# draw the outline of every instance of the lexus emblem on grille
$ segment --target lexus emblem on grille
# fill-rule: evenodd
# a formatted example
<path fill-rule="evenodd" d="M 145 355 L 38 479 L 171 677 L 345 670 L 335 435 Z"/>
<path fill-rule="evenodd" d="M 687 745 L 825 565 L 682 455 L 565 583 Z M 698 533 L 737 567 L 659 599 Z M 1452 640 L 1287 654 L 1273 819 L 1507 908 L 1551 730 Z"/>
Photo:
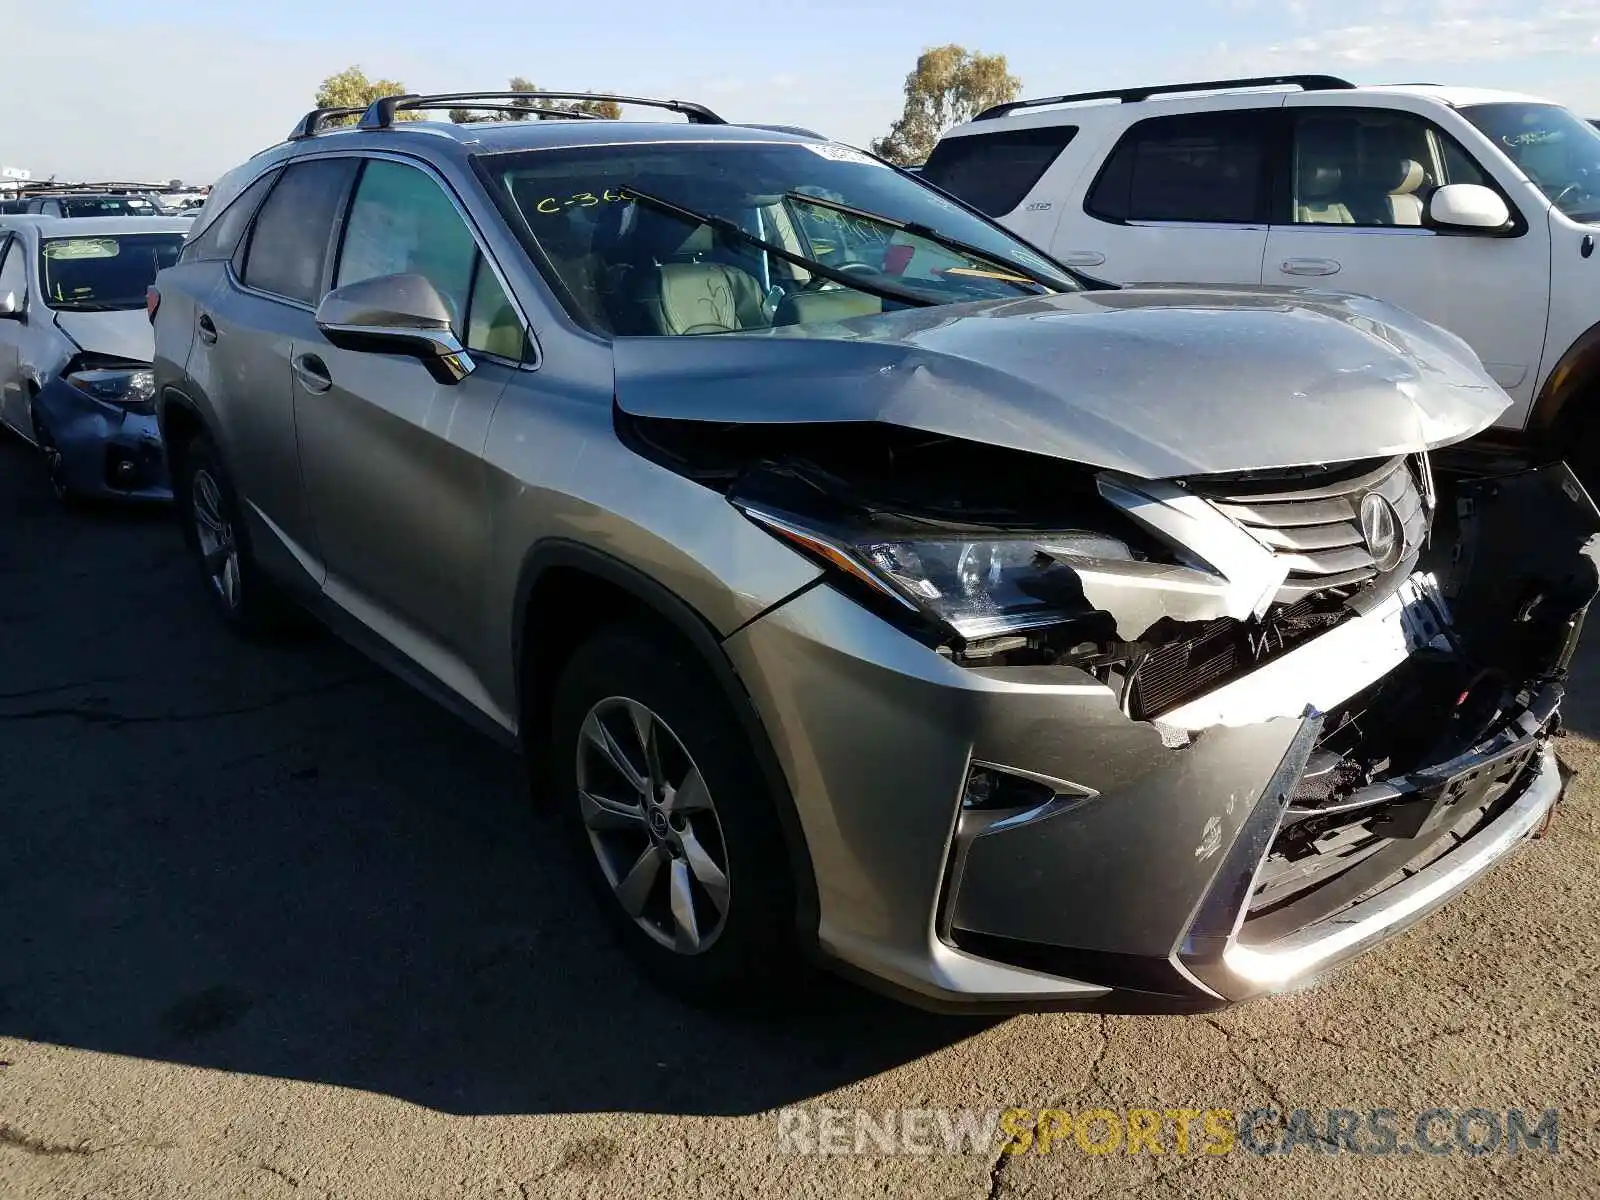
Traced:
<path fill-rule="evenodd" d="M 1374 491 L 1363 498 L 1360 507 L 1359 516 L 1362 539 L 1379 572 L 1389 572 L 1400 562 L 1405 550 L 1398 514 L 1388 500 Z"/>

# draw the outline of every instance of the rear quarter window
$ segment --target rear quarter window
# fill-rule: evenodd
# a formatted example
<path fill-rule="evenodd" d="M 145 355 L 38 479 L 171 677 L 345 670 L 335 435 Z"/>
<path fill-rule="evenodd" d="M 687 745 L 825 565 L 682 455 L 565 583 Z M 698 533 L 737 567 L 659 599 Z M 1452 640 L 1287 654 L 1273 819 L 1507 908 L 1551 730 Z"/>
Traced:
<path fill-rule="evenodd" d="M 920 176 L 993 218 L 1013 212 L 1078 132 L 1078 127 L 1065 125 L 980 133 L 942 139 L 920 171 Z"/>
<path fill-rule="evenodd" d="M 253 215 L 278 175 L 278 170 L 271 170 L 242 190 L 239 195 L 196 236 L 190 236 L 180 260 L 187 262 L 229 259 L 233 256 Z"/>

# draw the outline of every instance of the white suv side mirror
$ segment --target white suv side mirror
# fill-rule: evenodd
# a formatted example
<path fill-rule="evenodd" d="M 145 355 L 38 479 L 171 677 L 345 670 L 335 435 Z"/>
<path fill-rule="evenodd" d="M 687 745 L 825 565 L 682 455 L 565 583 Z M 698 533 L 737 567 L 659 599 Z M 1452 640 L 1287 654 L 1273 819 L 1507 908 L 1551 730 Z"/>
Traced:
<path fill-rule="evenodd" d="M 1511 213 L 1506 203 L 1498 193 L 1483 185 L 1462 183 L 1442 186 L 1433 193 L 1428 202 L 1428 216 L 1432 224 L 1449 229 L 1466 229 L 1492 231 L 1504 229 L 1511 221 Z"/>
<path fill-rule="evenodd" d="M 0 295 L 0 318 L 21 318 L 25 305 L 15 292 L 7 292 Z"/>

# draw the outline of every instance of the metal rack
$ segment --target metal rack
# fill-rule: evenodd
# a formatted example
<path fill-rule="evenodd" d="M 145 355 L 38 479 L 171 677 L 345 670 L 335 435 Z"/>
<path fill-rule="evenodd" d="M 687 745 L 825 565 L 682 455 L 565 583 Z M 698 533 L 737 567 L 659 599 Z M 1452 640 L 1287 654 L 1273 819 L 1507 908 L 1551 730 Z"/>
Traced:
<path fill-rule="evenodd" d="M 992 106 L 978 113 L 974 120 L 996 119 L 1020 109 L 1099 100 L 1115 100 L 1125 103 L 1143 101 L 1159 95 L 1209 92 L 1290 86 L 1299 87 L 1304 90 L 1349 90 L 1357 86 L 1339 77 L 1316 74 L 1301 74 L 1242 78 L 1107 90 L 1012 101 Z"/>

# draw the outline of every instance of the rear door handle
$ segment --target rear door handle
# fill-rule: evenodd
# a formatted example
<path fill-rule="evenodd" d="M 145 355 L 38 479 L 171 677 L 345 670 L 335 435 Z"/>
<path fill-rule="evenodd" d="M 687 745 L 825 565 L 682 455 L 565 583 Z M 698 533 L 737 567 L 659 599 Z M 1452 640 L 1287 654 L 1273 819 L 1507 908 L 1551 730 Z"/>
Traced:
<path fill-rule="evenodd" d="M 1335 260 L 1319 258 L 1291 258 L 1282 262 L 1281 269 L 1284 274 L 1311 276 L 1324 276 L 1336 274 L 1341 270 L 1341 264 Z"/>
<path fill-rule="evenodd" d="M 215 344 L 218 339 L 218 331 L 212 319 L 208 314 L 201 313 L 198 320 L 198 331 L 200 339 L 209 346 Z"/>
<path fill-rule="evenodd" d="M 1062 257 L 1062 261 L 1067 265 L 1073 267 L 1095 267 L 1105 264 L 1105 255 L 1101 252 L 1089 250 L 1067 251 Z"/>
<path fill-rule="evenodd" d="M 324 362 L 317 355 L 308 353 L 299 356 L 294 360 L 292 365 L 295 376 L 306 391 L 313 394 L 325 393 L 332 388 L 332 379 Z"/>

